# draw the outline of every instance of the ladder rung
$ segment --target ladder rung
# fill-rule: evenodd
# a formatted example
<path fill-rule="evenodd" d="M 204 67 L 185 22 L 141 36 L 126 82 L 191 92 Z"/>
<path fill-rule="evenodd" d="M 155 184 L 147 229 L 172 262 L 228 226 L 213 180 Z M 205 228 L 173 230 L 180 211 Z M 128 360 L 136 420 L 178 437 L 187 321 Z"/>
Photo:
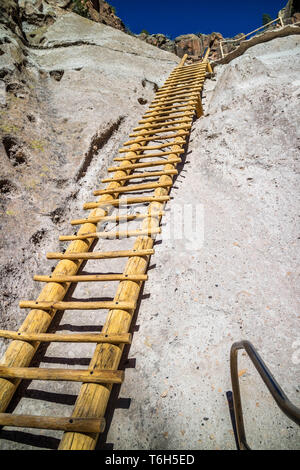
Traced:
<path fill-rule="evenodd" d="M 183 68 L 176 70 L 172 71 L 168 79 L 167 80 L 174 76 L 181 76 L 185 74 L 192 73 L 198 73 L 203 72 L 203 74 L 205 70 L 204 66 L 201 66 L 197 64 L 193 66 L 186 66 Z"/>
<path fill-rule="evenodd" d="M 194 111 L 188 111 L 190 112 L 182 111 L 180 115 L 178 110 L 178 113 L 172 114 L 168 116 L 155 118 L 150 118 L 142 119 L 142 120 L 138 122 L 138 124 L 153 123 L 163 121 L 166 119 L 182 118 L 186 116 L 187 117 L 190 119 L 191 119 L 194 113 Z"/>
<path fill-rule="evenodd" d="M 189 134 L 190 133 L 183 130 L 181 130 L 180 133 L 173 135 L 169 135 L 146 137 L 141 136 L 139 139 L 136 139 L 132 141 L 129 141 L 123 144 L 124 146 L 128 146 L 136 143 L 140 143 L 142 141 L 150 141 L 159 140 L 170 139 L 172 138 L 185 136 Z M 175 145 L 173 144 L 168 144 L 171 145 Z"/>
<path fill-rule="evenodd" d="M 167 91 L 165 93 L 160 95 L 157 99 L 152 102 L 154 103 L 159 102 L 163 100 L 169 100 L 182 97 L 189 97 L 193 96 L 197 97 L 202 90 L 203 86 L 203 85 L 199 86 L 199 84 L 196 88 L 196 86 L 192 88 L 188 89 L 189 88 L 177 90 Z"/>
<path fill-rule="evenodd" d="M 204 77 L 205 79 L 206 72 L 203 70 L 198 70 L 192 70 L 174 74 L 171 74 L 164 84 L 164 86 L 169 83 L 173 81 L 171 80 L 180 80 L 184 81 L 189 79 L 191 78 Z"/>
<path fill-rule="evenodd" d="M 142 163 L 124 165 L 123 167 L 112 167 L 108 168 L 108 172 L 110 173 L 118 171 L 129 170 L 133 170 L 143 168 L 158 166 L 162 166 L 163 165 L 180 163 L 182 160 L 179 158 L 172 158 L 168 160 L 166 160 L 150 161 Z M 121 161 L 122 159 L 118 160 Z"/>
<path fill-rule="evenodd" d="M 149 111 L 149 114 L 145 115 L 145 117 L 149 117 L 162 116 L 167 114 L 165 113 L 170 113 L 179 112 L 178 108 L 184 107 L 179 104 L 173 104 L 172 106 L 168 105 L 169 106 L 161 105 L 156 105 L 153 109 Z M 197 103 L 197 100 L 189 101 L 190 105 L 192 103 L 193 108 L 194 110 Z"/>
<path fill-rule="evenodd" d="M 131 344 L 131 340 L 132 338 L 130 333 L 118 334 L 106 334 L 102 333 L 94 334 L 61 334 L 39 333 L 33 333 L 19 332 L 4 330 L 0 330 L 0 337 L 8 339 L 24 341 L 52 342 L 73 343 L 93 343 L 126 344 Z"/>
<path fill-rule="evenodd" d="M 190 73 L 205 73 L 206 69 L 206 64 L 204 67 L 204 63 L 200 63 L 200 64 L 189 65 L 177 71 L 175 70 L 172 71 L 169 78 L 168 79 L 175 74 Z"/>
<path fill-rule="evenodd" d="M 178 72 L 177 71 L 170 74 L 169 78 L 166 80 L 169 80 L 173 78 L 186 78 L 192 76 L 192 77 L 196 75 L 202 75 L 202 73 L 205 77 L 205 72 L 206 74 L 204 67 L 200 68 L 196 68 L 188 70 L 185 70 Z"/>
<path fill-rule="evenodd" d="M 185 78 L 174 77 L 170 77 L 165 83 L 158 91 L 157 93 L 159 93 L 163 90 L 173 88 L 179 85 L 182 86 L 188 85 L 192 86 L 193 85 L 201 82 L 205 80 L 205 73 L 196 73 L 194 76 Z"/>
<path fill-rule="evenodd" d="M 10 379 L 14 378 L 32 380 L 70 381 L 89 383 L 99 383 L 122 384 L 124 377 L 124 372 L 117 370 L 86 370 L 64 369 L 49 369 L 25 367 L 10 367 L 0 366 L 0 377 Z"/>
<path fill-rule="evenodd" d="M 168 142 L 166 143 L 153 146 L 140 146 L 138 150 L 140 151 L 149 150 L 157 150 L 168 147 L 171 147 L 179 144 L 175 141 L 171 142 Z M 125 148 L 121 148 L 120 150 L 119 148 L 119 153 L 126 153 L 130 152 L 131 149 Z M 136 159 L 140 158 L 140 155 L 138 155 L 137 154 Z M 184 142 L 185 141 L 181 142 L 184 143 Z"/>
<path fill-rule="evenodd" d="M 178 104 L 171 106 L 161 106 L 160 109 L 154 110 L 149 110 L 144 114 L 143 119 L 160 115 L 165 114 L 171 114 L 180 112 L 191 111 L 191 113 L 194 109 L 194 100 L 189 103 L 182 104 Z"/>
<path fill-rule="evenodd" d="M 193 94 L 193 95 L 185 97 L 180 97 L 177 99 L 175 98 L 171 100 L 162 99 L 160 100 L 154 100 L 152 105 L 149 106 L 149 108 L 159 108 L 162 106 L 164 106 L 170 104 L 180 103 L 193 100 L 196 104 L 197 99 L 195 94 Z M 199 94 L 199 93 L 197 94 L 198 96 Z"/>
<path fill-rule="evenodd" d="M 138 204 L 155 202 L 159 202 L 161 203 L 166 202 L 170 200 L 170 196 L 146 196 L 144 197 L 139 197 L 127 198 L 121 197 L 123 198 L 113 200 L 109 202 L 87 203 L 84 204 L 84 209 L 87 210 L 102 207 L 107 207 L 111 206 L 115 207 L 122 206 L 128 206 L 132 204 Z"/>
<path fill-rule="evenodd" d="M 138 160 L 147 158 L 151 158 L 162 157 L 175 154 L 182 154 L 186 151 L 183 149 L 177 149 L 179 150 L 165 152 L 161 152 L 154 154 L 148 154 L 138 155 Z M 125 156 L 127 157 L 116 157 L 115 156 L 114 161 L 120 161 L 129 160 L 127 161 L 136 160 L 137 158 L 128 156 L 130 157 Z"/>
<path fill-rule="evenodd" d="M 74 283 L 81 282 L 95 282 L 118 281 L 123 281 L 127 280 L 134 281 L 146 281 L 149 277 L 146 275 L 127 275 L 127 277 L 122 274 L 117 274 L 113 275 L 78 275 L 70 276 L 64 275 L 58 276 L 53 276 L 35 275 L 34 278 L 35 281 L 44 282 L 48 283 L 51 282 L 59 283 L 64 282 L 70 282 Z"/>
<path fill-rule="evenodd" d="M 19 415 L 4 413 L 0 413 L 0 426 L 6 426 L 26 428 L 30 428 L 45 429 L 66 431 L 71 432 L 94 433 L 101 433 L 104 431 L 106 424 L 104 418 L 76 418 L 54 417 L 43 416 L 23 415 Z"/>
<path fill-rule="evenodd" d="M 178 104 L 165 106 L 161 105 L 159 108 L 161 109 L 154 110 L 150 110 L 146 111 L 143 117 L 143 119 L 147 118 L 160 113 L 169 114 L 177 112 L 193 111 L 194 107 L 194 100 L 190 100 L 190 102 L 182 104 Z"/>
<path fill-rule="evenodd" d="M 139 230 L 128 231 L 108 232 L 98 232 L 83 234 L 82 235 L 60 236 L 59 239 L 61 241 L 86 240 L 85 239 L 93 238 L 98 239 L 98 238 L 105 239 L 117 239 L 133 237 L 146 236 L 150 237 L 150 236 L 161 233 L 161 228 L 157 227 L 159 228 L 147 229 L 143 230 L 139 229 Z"/>
<path fill-rule="evenodd" d="M 107 178 L 102 180 L 102 183 L 106 183 L 123 181 L 127 181 L 133 179 L 139 179 L 155 177 L 173 175 L 177 175 L 178 171 L 174 169 L 175 170 L 167 170 L 148 172 L 133 174 L 127 176 L 123 176 L 111 178 Z"/>
<path fill-rule="evenodd" d="M 20 308 L 25 308 L 43 310 L 50 310 L 52 309 L 61 311 L 68 310 L 91 310 L 106 309 L 111 310 L 115 309 L 120 310 L 135 310 L 135 303 L 129 302 L 110 302 L 106 301 L 100 302 L 86 302 L 82 301 L 76 302 L 64 302 L 60 301 L 56 302 L 38 301 L 22 301 L 18 304 Z"/>
<path fill-rule="evenodd" d="M 194 68 L 194 69 L 179 71 L 181 72 L 175 72 L 171 73 L 169 77 L 166 81 L 167 82 L 173 79 L 178 78 L 176 79 L 181 78 L 183 79 L 190 76 L 200 75 L 205 77 L 205 75 L 206 73 L 204 68 Z"/>
<path fill-rule="evenodd" d="M 47 259 L 72 260 L 86 260 L 105 259 L 128 258 L 135 257 L 152 256 L 155 252 L 152 248 L 147 250 L 139 250 L 103 252 L 98 252 L 76 253 L 47 253 Z"/>
<path fill-rule="evenodd" d="M 196 73 L 196 74 L 184 77 L 172 77 L 165 83 L 164 87 L 161 88 L 162 90 L 167 87 L 170 87 L 175 86 L 179 84 L 181 85 L 193 83 L 197 82 L 202 81 L 204 82 L 205 76 L 207 74 L 201 73 Z"/>
<path fill-rule="evenodd" d="M 168 117 L 163 120 L 166 122 L 162 122 L 158 123 L 155 121 L 149 122 L 145 124 L 147 125 L 137 127 L 133 129 L 135 131 L 153 129 L 157 127 L 158 129 L 162 124 L 165 125 L 172 126 L 170 125 L 185 123 L 189 123 L 191 122 L 191 118 L 186 118 L 175 120 L 173 120 L 167 121 Z"/>
<path fill-rule="evenodd" d="M 129 137 L 136 137 L 141 136 L 154 135 L 165 132 L 174 132 L 182 130 L 190 129 L 192 125 L 193 124 L 188 124 L 184 125 L 167 128 L 161 128 L 150 130 L 145 130 L 137 133 L 129 134 Z"/>
<path fill-rule="evenodd" d="M 201 90 L 200 88 L 200 90 L 181 92 L 176 93 L 174 92 L 168 93 L 164 96 L 158 97 L 151 102 L 150 109 L 154 105 L 156 106 L 161 104 L 164 105 L 170 103 L 175 103 L 180 101 L 185 102 L 183 101 L 196 100 Z M 171 95 L 175 93 L 175 97 Z"/>
<path fill-rule="evenodd" d="M 164 183 L 149 183 L 133 185 L 128 186 L 124 187 L 113 188 L 111 189 L 97 190 L 93 193 L 95 196 L 108 194 L 125 193 L 130 192 L 147 190 L 161 188 L 166 188 L 172 186 L 173 182 L 168 182 Z"/>
<path fill-rule="evenodd" d="M 182 68 L 180 68 L 180 70 L 185 69 L 202 68 L 206 67 L 206 63 L 204 62 L 197 62 L 197 63 L 189 65 L 184 65 L 184 67 Z"/>
<path fill-rule="evenodd" d="M 180 67 L 179 69 L 176 68 L 175 70 L 171 72 L 171 74 L 176 73 L 187 70 L 198 69 L 205 69 L 206 67 L 206 63 L 202 62 L 197 62 L 197 63 L 189 65 L 184 65 L 184 67 Z"/>
<path fill-rule="evenodd" d="M 81 219 L 73 220 L 71 221 L 71 225 L 80 225 L 88 223 L 91 223 L 96 224 L 100 222 L 116 222 L 116 223 L 124 221 L 140 220 L 149 217 L 160 217 L 164 215 L 163 211 L 159 213 L 156 212 L 152 214 L 151 213 L 137 214 L 130 214 L 114 216 L 92 217 L 91 217 L 87 219 Z"/>
<path fill-rule="evenodd" d="M 181 90 L 176 91 L 176 89 L 175 89 L 171 91 L 166 91 L 163 95 L 159 96 L 154 100 L 152 102 L 153 104 L 162 102 L 163 101 L 164 103 L 168 101 L 177 99 L 178 98 L 182 98 L 187 97 L 187 98 L 191 97 L 195 97 L 199 95 L 200 91 L 202 90 L 202 86 L 198 86 L 191 89 L 187 89 L 184 91 L 179 91 Z"/>
<path fill-rule="evenodd" d="M 202 87 L 203 83 L 202 79 L 198 78 L 198 79 L 185 82 L 186 83 L 180 83 L 168 84 L 164 87 L 159 90 L 156 95 L 160 97 L 172 93 L 184 91 L 189 90 L 194 90 Z"/>
<path fill-rule="evenodd" d="M 200 64 L 189 65 L 182 67 L 184 68 L 176 69 L 171 72 L 170 76 L 174 75 L 175 74 L 180 74 L 187 73 L 193 71 L 199 71 L 203 70 L 203 72 L 206 68 L 206 64 L 202 63 L 198 63 Z"/>

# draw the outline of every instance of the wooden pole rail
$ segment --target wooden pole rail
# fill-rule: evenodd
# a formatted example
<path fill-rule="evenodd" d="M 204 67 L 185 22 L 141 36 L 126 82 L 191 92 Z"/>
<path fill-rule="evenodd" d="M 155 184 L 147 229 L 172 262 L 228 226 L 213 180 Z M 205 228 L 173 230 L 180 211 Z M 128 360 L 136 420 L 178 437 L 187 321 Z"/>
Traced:
<path fill-rule="evenodd" d="M 266 28 L 268 26 L 276 22 L 279 22 L 281 27 L 285 26 L 284 25 L 282 18 L 280 16 L 275 19 L 267 23 L 244 35 L 239 38 L 235 39 L 228 39 L 221 41 L 220 40 L 219 46 L 220 44 L 221 55 L 223 59 L 225 57 L 223 48 L 223 44 L 233 42 L 233 43 L 240 42 L 246 38 L 254 33 Z"/>

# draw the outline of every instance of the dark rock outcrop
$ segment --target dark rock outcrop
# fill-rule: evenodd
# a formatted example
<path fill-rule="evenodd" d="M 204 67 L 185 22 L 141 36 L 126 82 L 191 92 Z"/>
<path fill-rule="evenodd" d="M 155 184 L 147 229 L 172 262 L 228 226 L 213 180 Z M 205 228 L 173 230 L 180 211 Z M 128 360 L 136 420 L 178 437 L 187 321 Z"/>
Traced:
<path fill-rule="evenodd" d="M 169 52 L 176 53 L 176 47 L 174 41 L 173 41 L 163 34 L 157 34 L 149 35 L 145 33 L 141 33 L 141 34 L 137 36 L 139 38 L 151 45 L 158 47 Z"/>
<path fill-rule="evenodd" d="M 136 36 L 150 44 L 173 53 L 182 58 L 187 53 L 191 59 L 197 60 L 202 57 L 207 47 L 211 47 L 211 55 L 214 59 L 219 57 L 219 42 L 224 39 L 222 34 L 214 32 L 208 35 L 204 34 L 188 34 L 179 36 L 172 40 L 162 34 L 157 34 L 149 35 L 145 33 L 142 33 Z"/>
<path fill-rule="evenodd" d="M 105 1 L 101 0 L 87 0 L 86 3 L 91 19 L 97 22 L 107 25 L 124 32 L 126 31 L 126 27 L 122 21 L 115 13 L 115 8 Z"/>
<path fill-rule="evenodd" d="M 300 21 L 300 0 L 289 0 L 285 7 L 279 11 L 278 16 L 280 16 L 286 24 L 292 24 L 296 23 Z"/>

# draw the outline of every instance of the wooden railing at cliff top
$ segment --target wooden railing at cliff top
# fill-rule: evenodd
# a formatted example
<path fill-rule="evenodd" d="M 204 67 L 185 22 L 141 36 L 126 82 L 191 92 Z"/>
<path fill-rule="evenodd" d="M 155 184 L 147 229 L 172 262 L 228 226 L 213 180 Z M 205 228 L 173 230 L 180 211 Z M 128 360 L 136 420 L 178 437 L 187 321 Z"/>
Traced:
<path fill-rule="evenodd" d="M 276 22 L 279 22 L 282 27 L 284 26 L 284 24 L 282 19 L 279 15 L 279 17 L 256 29 L 244 35 L 243 35 L 239 38 L 235 39 L 231 39 L 220 41 L 219 46 L 220 46 L 221 56 L 223 59 L 225 56 L 223 48 L 223 44 L 228 43 L 233 43 L 240 42 L 249 36 L 259 31 Z"/>
<path fill-rule="evenodd" d="M 157 92 L 154 100 L 129 139 L 118 152 L 123 155 L 114 158 L 118 165 L 107 170 L 115 176 L 106 178 L 101 182 L 108 183 L 108 188 L 94 191 L 95 196 L 101 196 L 98 201 L 84 204 L 84 210 L 92 210 L 87 217 L 71 221 L 71 225 L 81 226 L 76 235 L 61 236 L 60 241 L 72 241 L 63 253 L 47 253 L 47 258 L 60 260 L 51 275 L 33 277 L 37 281 L 46 283 L 36 301 L 20 301 L 20 308 L 29 308 L 30 312 L 18 331 L 0 331 L 0 337 L 12 340 L 0 362 L 0 426 L 15 426 L 25 428 L 38 428 L 64 431 L 59 447 L 62 450 L 91 450 L 95 448 L 99 435 L 105 428 L 104 418 L 113 384 L 122 384 L 125 374 L 119 367 L 125 344 L 131 344 L 130 328 L 142 287 L 147 278 L 147 267 L 152 254 L 156 235 L 161 232 L 160 224 L 173 182 L 188 140 L 195 115 L 199 118 L 203 115 L 201 96 L 204 81 L 207 73 L 213 73 L 208 58 L 209 48 L 202 61 L 192 65 L 185 65 L 187 55 L 183 58 L 164 84 Z M 82 382 L 71 418 L 59 417 L 18 415 L 5 412 L 19 384 L 21 379 Z M 79 343 L 92 343 L 96 345 L 93 356 L 87 369 L 50 369 L 29 367 L 39 345 L 44 342 Z M 68 334 L 46 333 L 56 313 L 68 309 L 85 311 L 103 309 L 109 310 L 101 334 Z M 71 285 L 80 282 L 98 282 L 103 281 L 119 281 L 114 299 L 109 302 L 69 302 L 64 299 Z M 115 259 L 128 258 L 123 274 L 78 274 L 83 262 L 89 260 Z M 101 239 L 118 239 L 132 237 L 137 239 L 131 250 L 93 252 L 93 241 Z M 111 232 L 107 230 L 98 231 L 97 224 L 130 222 L 142 219 L 140 229 Z M 132 213 L 131 208 L 137 204 L 148 204 L 146 213 Z M 152 194 L 120 198 L 123 194 L 153 190 Z M 125 205 L 129 213 L 121 215 L 113 211 Z M 158 171 L 139 171 L 155 167 L 163 167 Z M 141 180 L 138 184 L 127 184 L 133 179 Z M 144 184 L 149 177 L 158 181 Z"/>

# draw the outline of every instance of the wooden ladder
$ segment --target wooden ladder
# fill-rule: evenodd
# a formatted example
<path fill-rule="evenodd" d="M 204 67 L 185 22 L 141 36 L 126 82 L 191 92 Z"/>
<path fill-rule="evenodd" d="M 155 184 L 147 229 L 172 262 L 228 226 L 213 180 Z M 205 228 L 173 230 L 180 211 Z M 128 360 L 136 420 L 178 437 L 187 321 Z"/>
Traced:
<path fill-rule="evenodd" d="M 207 58 L 209 51 L 201 62 L 186 66 L 186 55 L 171 74 L 165 83 L 157 92 L 154 100 L 134 131 L 119 150 L 120 156 L 115 158 L 116 166 L 108 169 L 109 176 L 102 181 L 108 184 L 106 189 L 95 190 L 94 195 L 101 197 L 95 202 L 87 202 L 83 208 L 91 211 L 86 217 L 70 221 L 72 226 L 80 226 L 76 235 L 61 236 L 60 241 L 71 241 L 64 253 L 47 253 L 47 259 L 59 260 L 51 275 L 36 275 L 33 280 L 46 283 L 36 301 L 20 301 L 20 307 L 31 309 L 18 332 L 0 330 L 0 337 L 12 340 L 0 364 L 0 426 L 10 426 L 60 430 L 64 432 L 58 448 L 64 450 L 91 450 L 95 448 L 99 434 L 105 430 L 105 413 L 113 384 L 121 384 L 124 379 L 124 371 L 118 370 L 124 346 L 131 343 L 130 327 L 142 286 L 147 279 L 147 269 L 156 236 L 161 231 L 160 224 L 173 182 L 173 178 L 178 174 L 176 167 L 181 161 L 195 114 L 202 117 L 201 92 L 206 75 L 213 72 Z M 75 381 L 82 384 L 71 418 L 57 417 L 18 415 L 5 412 L 19 384 L 22 379 L 37 380 Z M 87 369 L 50 369 L 29 367 L 38 346 L 44 342 L 95 343 L 95 352 Z M 108 313 L 101 334 L 49 334 L 47 331 L 56 312 L 68 310 L 86 310 L 107 309 Z M 73 282 L 120 281 L 113 302 L 71 302 L 63 300 Z M 116 258 L 128 258 L 123 274 L 81 275 L 77 273 L 85 260 L 102 260 Z M 95 239 L 117 239 L 135 237 L 135 241 L 131 250 L 91 252 Z M 104 230 L 98 231 L 97 226 L 109 222 L 125 222 L 134 220 L 142 220 L 139 230 L 109 232 Z M 148 204 L 146 213 L 132 213 L 132 208 L 138 204 Z M 113 211 L 121 207 L 128 208 L 128 214 L 114 215 Z M 151 190 L 153 194 L 141 195 L 130 194 Z M 134 183 L 135 179 L 148 180 L 152 182 Z"/>

